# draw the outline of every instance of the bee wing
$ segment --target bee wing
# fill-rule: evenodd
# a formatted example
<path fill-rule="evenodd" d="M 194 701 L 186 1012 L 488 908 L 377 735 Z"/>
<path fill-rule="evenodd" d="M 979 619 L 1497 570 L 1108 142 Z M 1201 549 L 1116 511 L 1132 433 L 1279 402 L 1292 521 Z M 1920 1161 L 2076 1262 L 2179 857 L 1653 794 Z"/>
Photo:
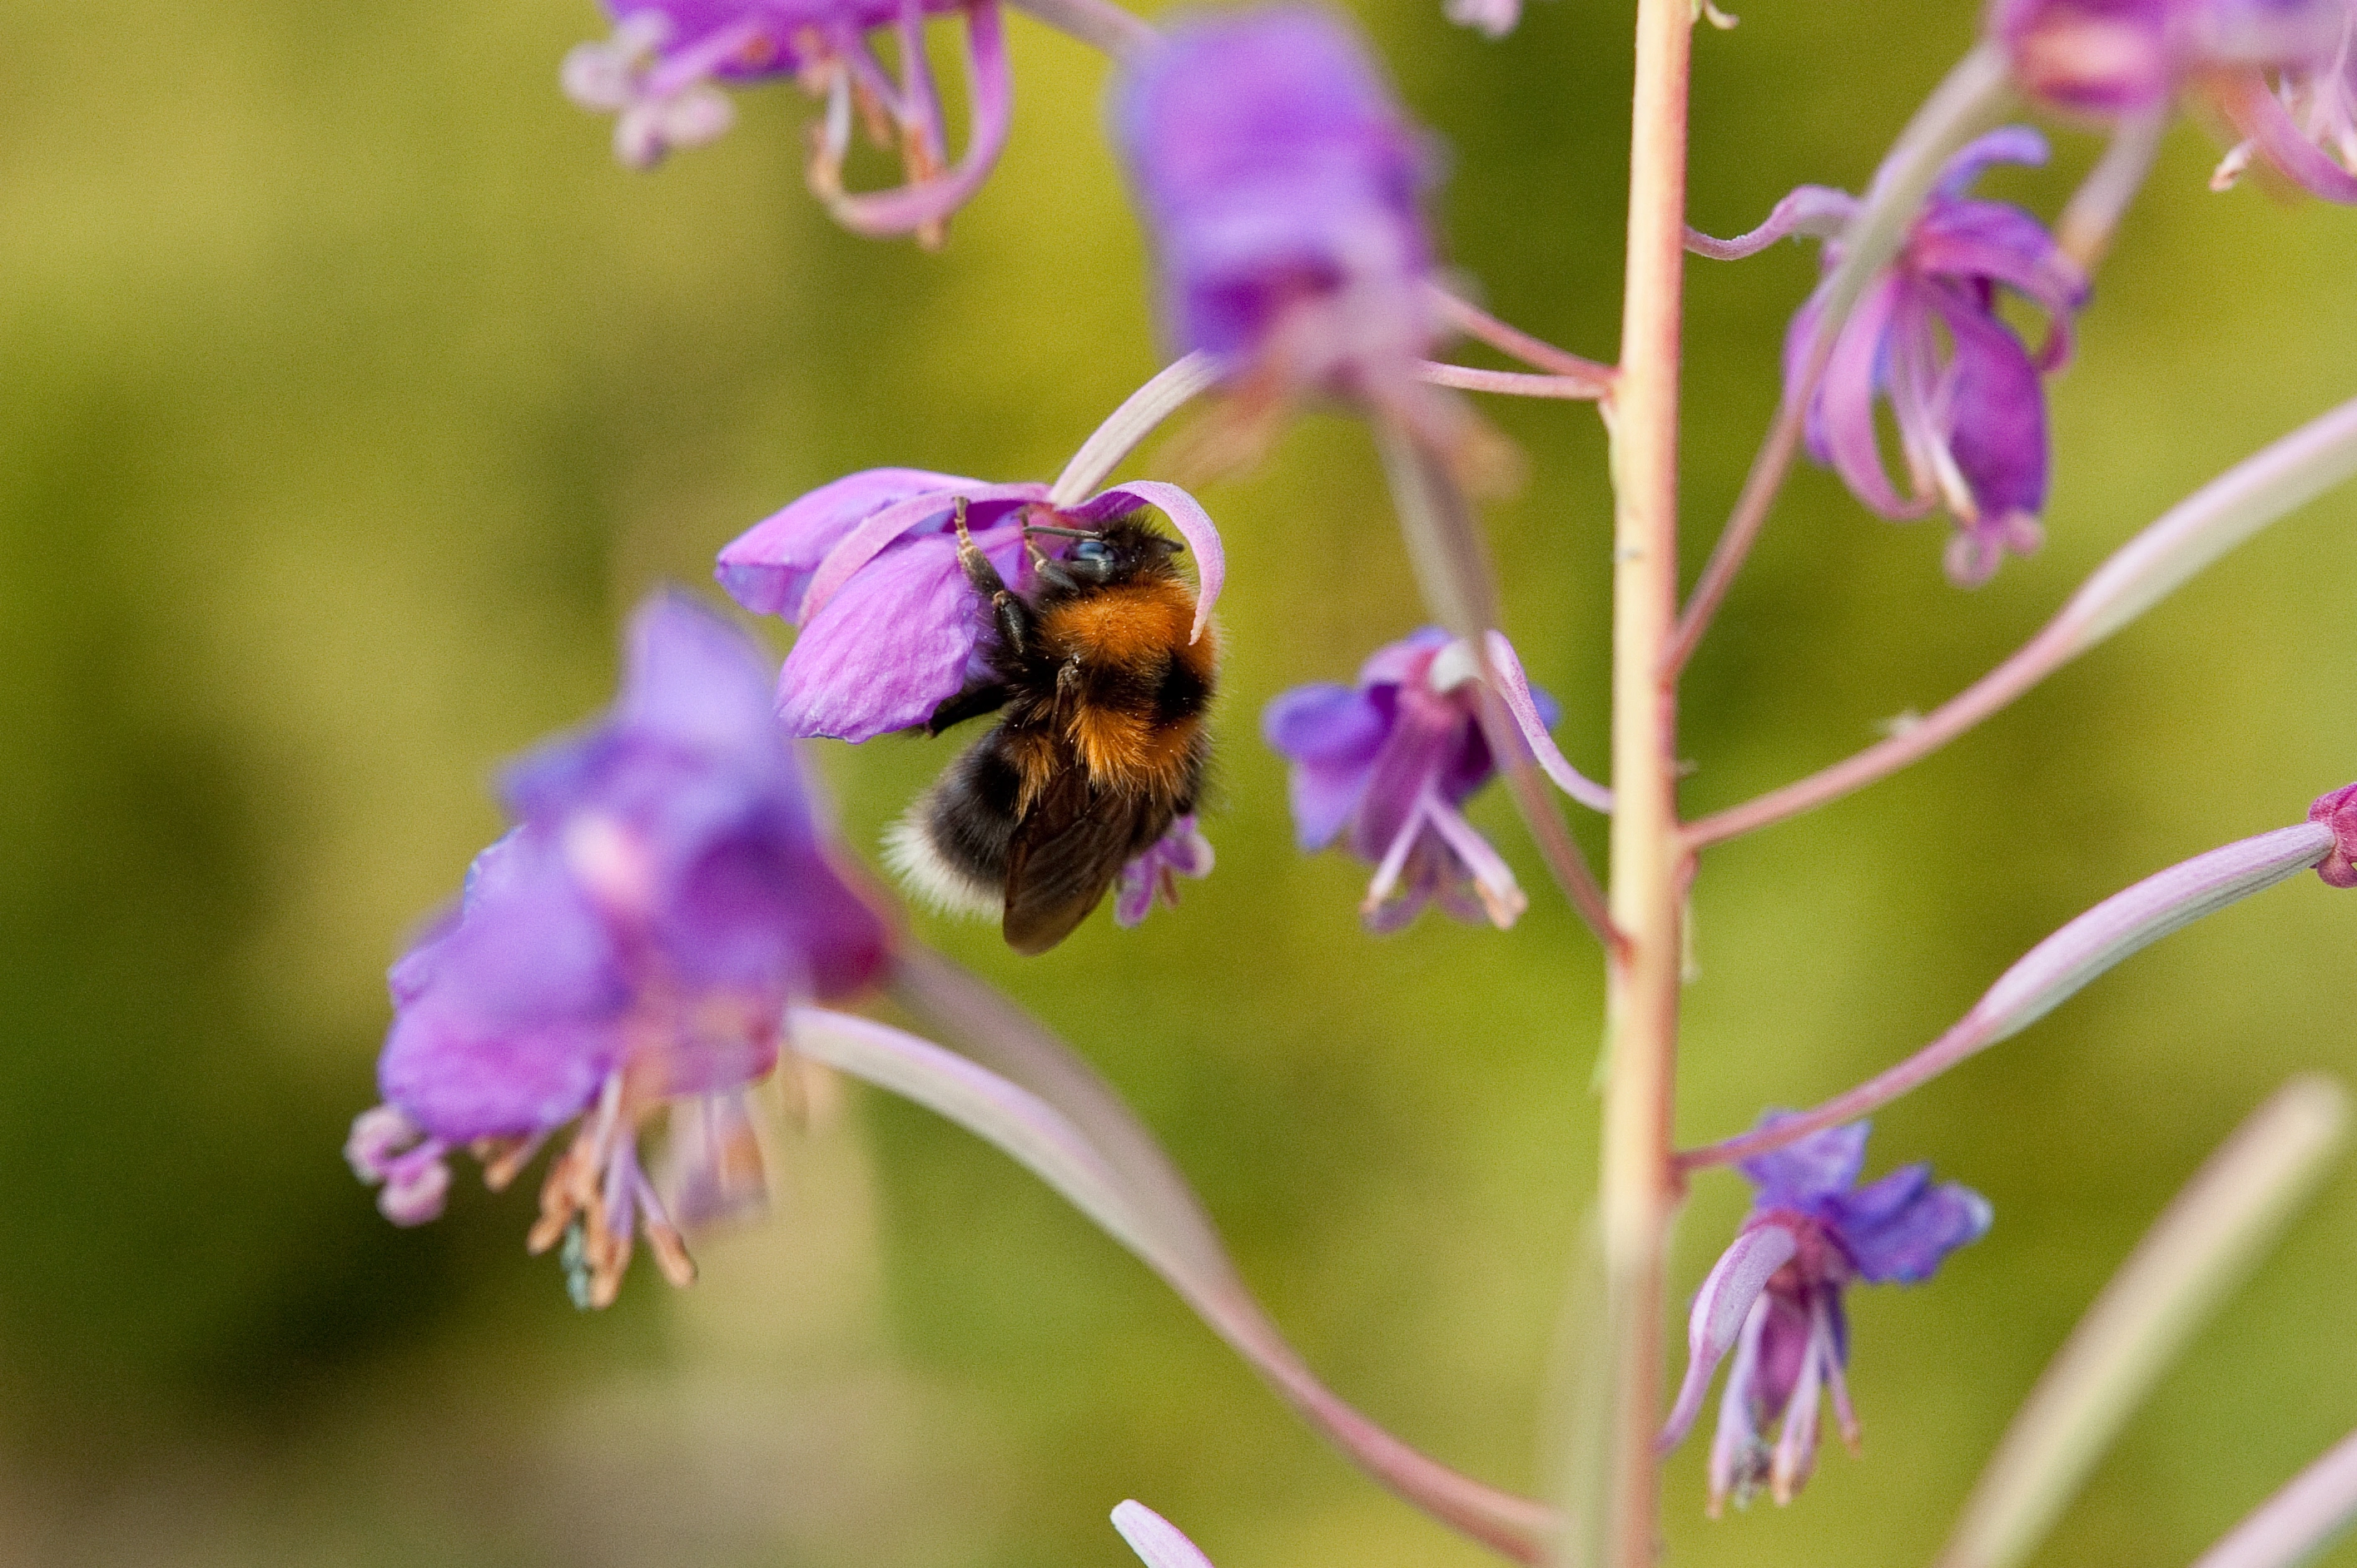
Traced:
<path fill-rule="evenodd" d="M 1045 952 L 1067 937 L 1097 905 L 1126 861 L 1168 827 L 1171 811 L 1145 793 L 1106 790 L 1092 787 L 1086 768 L 1075 766 L 1061 770 L 1017 825 L 1009 847 L 1002 933 L 1009 945 L 1026 956 Z"/>

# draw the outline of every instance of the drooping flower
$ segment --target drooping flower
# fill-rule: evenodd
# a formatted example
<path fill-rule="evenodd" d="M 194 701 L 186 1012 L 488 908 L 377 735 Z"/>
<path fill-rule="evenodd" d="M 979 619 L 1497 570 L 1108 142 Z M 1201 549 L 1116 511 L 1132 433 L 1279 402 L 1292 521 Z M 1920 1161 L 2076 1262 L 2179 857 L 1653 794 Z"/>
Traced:
<path fill-rule="evenodd" d="M 961 499 L 974 542 L 1016 593 L 1028 593 L 1032 578 L 1027 527 L 1086 529 L 1152 506 L 1170 519 L 1194 556 L 1198 580 L 1197 636 L 1207 624 L 1224 572 L 1217 532 L 1200 505 L 1177 486 L 1144 481 L 1117 486 L 1067 510 L 1051 508 L 1043 483 L 995 484 L 914 469 L 877 469 L 854 474 L 804 495 L 723 548 L 715 572 L 723 587 L 748 611 L 779 616 L 802 629 L 779 676 L 777 712 L 791 735 L 859 741 L 923 725 L 982 670 L 979 660 L 989 614 L 959 567 L 952 516 Z M 1072 541 L 1031 534 L 1029 546 L 1060 555 Z"/>
<path fill-rule="evenodd" d="M 1986 134 L 1955 154 L 1890 265 L 1875 274 L 1839 330 L 1806 415 L 1806 446 L 1815 460 L 1835 469 L 1859 500 L 1887 519 L 1908 521 L 1943 503 L 1959 527 L 1944 556 L 1949 577 L 1966 587 L 1986 581 L 2007 552 L 2025 554 L 2039 547 L 2049 473 L 2046 412 L 2041 381 L 2068 359 L 2070 317 L 2086 302 L 2084 276 L 2035 217 L 2017 208 L 1963 194 L 1992 162 L 2041 163 L 2047 147 L 2037 132 L 2017 125 Z M 1784 375 L 1788 396 L 1802 377 L 1842 252 L 1840 235 L 1861 204 L 1845 192 L 1806 185 L 1789 195 L 1761 228 L 1729 242 L 1695 239 L 1695 248 L 1722 259 L 1748 255 L 1791 233 L 1819 237 L 1827 280 L 1796 314 L 1785 339 Z M 2046 341 L 2034 356 L 1997 312 L 2000 289 L 2010 289 L 2039 306 L 2050 318 Z M 1908 493 L 1894 489 L 1884 467 L 1874 413 L 1877 401 L 1889 403 L 1909 471 Z"/>
<path fill-rule="evenodd" d="M 710 142 L 730 127 L 735 112 L 717 84 L 753 82 L 789 74 L 826 106 L 808 170 L 811 187 L 845 227 L 869 236 L 915 233 L 927 244 L 938 244 L 946 218 L 975 193 L 1004 146 L 1011 119 L 1011 80 L 996 0 L 605 0 L 616 25 L 608 40 L 578 46 L 565 59 L 562 79 L 568 96 L 587 109 L 616 113 L 616 156 L 629 167 L 650 168 L 673 149 Z M 948 162 L 943 113 L 923 46 L 928 16 L 963 16 L 972 108 L 965 152 L 954 167 Z M 879 145 L 898 150 L 909 180 L 899 189 L 873 194 L 846 194 L 840 179 L 856 118 Z M 867 41 L 869 33 L 888 27 L 894 34 L 901 70 L 897 78 L 884 68 Z"/>
<path fill-rule="evenodd" d="M 1439 628 L 1426 628 L 1375 651 L 1362 666 L 1354 687 L 1325 682 L 1294 688 L 1271 700 L 1262 714 L 1264 739 L 1292 762 L 1288 791 L 1300 848 L 1316 852 L 1340 839 L 1351 854 L 1377 867 L 1361 908 L 1368 929 L 1383 933 L 1403 927 L 1432 901 L 1459 918 L 1509 928 L 1528 904 L 1510 868 L 1458 809 L 1494 774 L 1494 757 L 1479 719 L 1480 666 L 1466 648 Z M 1554 724 L 1558 710 L 1546 694 L 1525 688 L 1528 714 L 1516 714 L 1524 729 Z M 1542 728 L 1529 739 L 1552 752 Z"/>
<path fill-rule="evenodd" d="M 1803 1487 L 1813 1466 L 1821 1398 L 1828 1393 L 1844 1439 L 1855 1444 L 1858 1430 L 1844 1377 L 1850 1349 L 1843 1294 L 1854 1282 L 1921 1283 L 1951 1252 L 1987 1232 L 1993 1215 L 1986 1199 L 1960 1184 L 1932 1184 L 1928 1165 L 1908 1165 L 1858 1188 L 1868 1127 L 1862 1121 L 1818 1133 L 1739 1165 L 1758 1191 L 1749 1218 L 1696 1294 L 1690 1321 L 1690 1366 L 1659 1443 L 1665 1454 L 1682 1441 L 1698 1415 L 1716 1368 L 1734 1351 L 1709 1463 L 1712 1515 L 1730 1495 L 1744 1507 L 1764 1482 L 1781 1505 Z M 1760 1120 L 1765 1130 L 1787 1113 L 1771 1112 Z M 1781 1421 L 1772 1448 L 1766 1434 Z"/>
<path fill-rule="evenodd" d="M 2344 204 L 2357 203 L 2357 5 L 2340 0 L 2338 23 L 2329 48 L 2317 48 L 2269 63 L 2275 79 L 2272 93 L 2257 70 L 2230 74 L 2213 90 L 2218 104 L 2244 138 L 2225 154 L 2212 178 L 2212 188 L 2230 188 L 2255 158 L 2316 195 Z"/>
<path fill-rule="evenodd" d="M 1114 91 L 1113 128 L 1157 257 L 1163 331 L 1175 351 L 1216 355 L 1226 364 L 1233 440 L 1254 445 L 1295 398 L 1322 394 L 1388 413 L 1442 450 L 1461 450 L 1479 428 L 1459 401 L 1417 381 L 1416 367 L 1444 334 L 1430 292 L 1435 253 L 1420 208 L 1437 171 L 1427 138 L 1405 116 L 1362 43 L 1334 16 L 1305 5 L 1285 5 L 1198 18 L 1173 30 L 1166 46 L 1135 58 Z"/>
<path fill-rule="evenodd" d="M 2344 0 L 1993 0 L 1987 14 L 1987 32 L 2004 51 L 2022 91 L 2052 107 L 2106 119 L 2163 108 L 2181 91 L 2220 72 L 2294 65 L 2329 48 Z"/>
<path fill-rule="evenodd" d="M 470 1146 L 493 1187 L 503 1187 L 552 1133 L 580 1117 L 578 1134 L 550 1167 L 530 1244 L 535 1253 L 563 1240 L 575 1296 L 585 1306 L 610 1303 L 640 1230 L 674 1283 L 693 1277 L 678 1228 L 759 1202 L 758 1152 L 741 1097 L 775 1065 L 787 1004 L 854 995 L 876 977 L 888 956 L 888 928 L 832 860 L 796 758 L 770 713 L 765 665 L 744 637 L 686 600 L 665 595 L 642 607 L 630 626 L 629 669 L 617 703 L 598 723 L 526 755 L 508 770 L 501 793 L 518 825 L 475 860 L 462 901 L 401 959 L 389 977 L 396 1012 L 378 1069 L 383 1102 L 357 1120 L 346 1153 L 362 1179 L 383 1184 L 379 1205 L 397 1224 L 418 1224 L 437 1215 L 448 1185 L 447 1153 Z M 646 1173 L 636 1146 L 643 1123 L 671 1107 L 669 1197 Z"/>
<path fill-rule="evenodd" d="M 2033 98 L 2063 111 L 2109 121 L 2163 112 L 2184 96 L 2233 125 L 2244 139 L 2221 165 L 2212 185 L 2229 186 L 2255 156 L 2317 194 L 2342 202 L 2357 201 L 2357 149 L 2351 135 L 2350 0 L 1993 0 L 1987 31 L 2005 52 L 2018 84 Z"/>
<path fill-rule="evenodd" d="M 1122 869 L 1115 886 L 1114 920 L 1123 929 L 1133 929 L 1142 923 L 1159 903 L 1175 908 L 1179 901 L 1178 877 L 1207 878 L 1215 865 L 1212 847 L 1200 831 L 1196 813 L 1189 812 L 1177 818 L 1162 838 Z"/>

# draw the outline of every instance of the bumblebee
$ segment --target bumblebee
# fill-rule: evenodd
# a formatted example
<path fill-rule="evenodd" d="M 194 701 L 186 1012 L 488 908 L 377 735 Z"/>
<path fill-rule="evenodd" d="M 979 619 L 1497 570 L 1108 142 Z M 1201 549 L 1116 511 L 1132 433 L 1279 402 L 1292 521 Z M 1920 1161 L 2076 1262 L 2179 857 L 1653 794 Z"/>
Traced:
<path fill-rule="evenodd" d="M 979 650 L 985 673 L 938 706 L 924 727 L 929 736 L 995 712 L 998 724 L 953 762 L 887 836 L 887 859 L 918 895 L 948 912 L 1000 917 L 1005 940 L 1021 954 L 1039 955 L 1063 940 L 1095 908 L 1125 865 L 1157 843 L 1178 816 L 1195 810 L 1210 754 L 1205 715 L 1213 693 L 1217 654 L 1211 632 L 1190 643 L 1196 599 L 1172 560 L 1184 546 L 1128 517 L 1092 532 L 1029 526 L 1025 538 L 1036 584 L 1028 598 L 1013 592 L 970 537 L 963 499 L 954 509 L 959 564 L 990 610 L 990 628 Z M 1031 534 L 1053 534 L 1077 542 L 1058 560 L 1031 542 Z"/>

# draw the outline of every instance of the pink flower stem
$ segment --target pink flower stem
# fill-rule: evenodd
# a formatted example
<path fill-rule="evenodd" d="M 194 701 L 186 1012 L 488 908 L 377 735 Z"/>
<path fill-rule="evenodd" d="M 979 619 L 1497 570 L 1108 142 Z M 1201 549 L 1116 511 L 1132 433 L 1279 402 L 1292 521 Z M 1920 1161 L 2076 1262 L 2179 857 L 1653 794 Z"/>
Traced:
<path fill-rule="evenodd" d="M 1817 808 L 1889 775 L 1931 753 L 2012 702 L 2080 651 L 2079 627 L 2060 616 L 2022 648 L 1975 684 L 1925 717 L 1839 763 L 1747 802 L 1697 821 L 1685 829 L 1685 843 L 1695 851 Z"/>
<path fill-rule="evenodd" d="M 1679 391 L 1692 0 L 1639 0 L 1636 18 L 1631 164 L 1620 369 L 1606 410 L 1612 437 L 1616 515 L 1613 629 L 1610 917 L 1622 943 L 1610 960 L 1600 1205 L 1608 1393 L 1602 1406 L 1602 1568 L 1652 1568 L 1659 1550 L 1659 1477 L 1653 1441 L 1663 1408 L 1668 1235 L 1684 1187 L 1670 1158 L 1681 968 L 1681 885 L 1687 858 L 1676 813 L 1675 670 L 1664 656 L 1676 620 Z"/>
<path fill-rule="evenodd" d="M 1465 1476 L 1418 1450 L 1356 1410 L 1318 1380 L 1243 1283 L 1195 1192 L 1152 1133 L 1091 1064 L 1009 998 L 945 956 L 910 941 L 903 948 L 889 981 L 893 999 L 956 1046 L 966 1062 L 1043 1101 L 1082 1135 L 1135 1217 L 1136 1233 L 1127 1243 L 1308 1423 L 1400 1498 L 1515 1562 L 1538 1564 L 1561 1524 L 1554 1509 Z"/>
<path fill-rule="evenodd" d="M 1618 373 L 1615 369 L 1569 352 L 1513 327 L 1466 301 L 1435 283 L 1427 286 L 1429 299 L 1444 324 L 1454 330 L 1542 371 L 1608 387 Z"/>
<path fill-rule="evenodd" d="M 2109 897 L 2056 930 L 2005 972 L 1957 1023 L 1928 1046 L 1875 1078 L 1802 1114 L 1780 1119 L 1770 1127 L 1676 1155 L 1681 1172 L 1739 1162 L 1782 1148 L 1819 1131 L 1854 1122 L 1984 1049 L 2023 1031 L 2097 977 L 2140 950 L 2225 907 L 2315 866 L 2335 849 L 2335 834 L 2327 823 L 2307 822 L 2235 842 L 2167 868 Z"/>
<path fill-rule="evenodd" d="M 1575 401 L 1600 399 L 1609 393 L 1610 380 L 1562 374 L 1532 374 L 1486 370 L 1434 361 L 1419 361 L 1417 368 L 1418 378 L 1431 384 L 1502 395 Z"/>

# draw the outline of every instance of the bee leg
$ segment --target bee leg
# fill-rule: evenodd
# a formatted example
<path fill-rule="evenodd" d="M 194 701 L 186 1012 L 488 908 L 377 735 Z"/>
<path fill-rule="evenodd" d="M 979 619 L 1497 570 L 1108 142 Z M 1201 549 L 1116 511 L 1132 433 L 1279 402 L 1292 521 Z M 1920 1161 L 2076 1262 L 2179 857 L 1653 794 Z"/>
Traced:
<path fill-rule="evenodd" d="M 1007 586 L 999 574 L 973 541 L 966 520 L 967 501 L 961 496 L 953 501 L 953 524 L 958 542 L 958 561 L 972 586 L 990 601 L 998 630 L 1012 650 L 1020 654 L 1027 645 L 1031 623 L 1030 610 Z"/>

